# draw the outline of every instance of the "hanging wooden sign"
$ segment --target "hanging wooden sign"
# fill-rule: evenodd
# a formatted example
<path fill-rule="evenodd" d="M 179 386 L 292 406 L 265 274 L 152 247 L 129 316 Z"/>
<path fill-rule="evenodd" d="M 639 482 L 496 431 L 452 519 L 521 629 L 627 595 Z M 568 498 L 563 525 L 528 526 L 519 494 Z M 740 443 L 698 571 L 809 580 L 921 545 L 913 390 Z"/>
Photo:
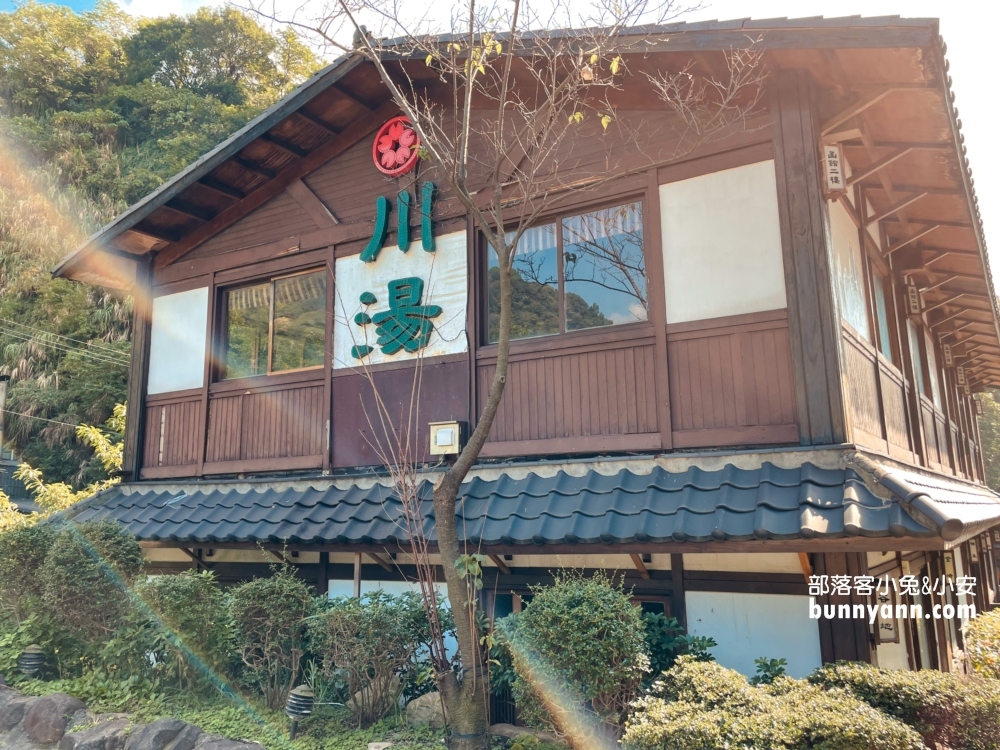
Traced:
<path fill-rule="evenodd" d="M 844 161 L 843 154 L 840 144 L 826 144 L 822 147 L 821 154 L 825 178 L 825 194 L 829 197 L 838 197 L 846 192 L 846 182 L 847 178 L 844 171 Z"/>
<path fill-rule="evenodd" d="M 906 288 L 907 292 L 907 297 L 908 311 L 910 315 L 919 315 L 921 311 L 921 302 L 918 288 L 912 284 L 907 284 Z"/>
<path fill-rule="evenodd" d="M 958 366 L 956 371 L 957 383 L 960 385 L 965 385 L 966 383 L 965 370 L 963 366 Z"/>
<path fill-rule="evenodd" d="M 945 366 L 951 367 L 954 363 L 952 351 L 950 344 L 943 344 L 942 349 L 944 358 L 944 362 Z"/>

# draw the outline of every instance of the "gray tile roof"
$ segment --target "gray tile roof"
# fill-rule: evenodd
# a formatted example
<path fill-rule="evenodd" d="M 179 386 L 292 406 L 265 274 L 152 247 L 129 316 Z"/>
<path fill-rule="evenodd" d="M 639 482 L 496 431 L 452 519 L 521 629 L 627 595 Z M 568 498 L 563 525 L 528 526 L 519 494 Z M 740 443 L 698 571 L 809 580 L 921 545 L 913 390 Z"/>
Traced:
<path fill-rule="evenodd" d="M 623 470 L 611 476 L 592 471 L 577 477 L 561 471 L 549 477 L 531 473 L 523 478 L 471 479 L 462 486 L 459 529 L 468 542 L 489 545 L 524 545 L 692 541 L 826 539 L 846 537 L 944 538 L 944 527 L 963 532 L 965 514 L 974 525 L 1000 523 L 1000 500 L 987 489 L 943 479 L 904 499 L 884 489 L 873 492 L 854 468 L 824 469 L 808 463 L 790 470 L 767 463 L 752 471 L 731 465 L 715 472 L 694 468 L 672 473 L 656 467 L 649 475 Z M 264 485 L 257 489 L 141 484 L 111 488 L 70 511 L 78 522 L 104 517 L 114 518 L 142 540 L 199 544 L 231 542 L 392 545 L 408 539 L 400 503 L 390 487 L 350 485 L 319 480 L 304 484 Z M 419 486 L 428 539 L 435 540 L 430 481 Z M 928 498 L 945 516 L 934 518 L 919 498 Z M 883 471 L 890 481 L 903 481 L 891 471 Z"/>

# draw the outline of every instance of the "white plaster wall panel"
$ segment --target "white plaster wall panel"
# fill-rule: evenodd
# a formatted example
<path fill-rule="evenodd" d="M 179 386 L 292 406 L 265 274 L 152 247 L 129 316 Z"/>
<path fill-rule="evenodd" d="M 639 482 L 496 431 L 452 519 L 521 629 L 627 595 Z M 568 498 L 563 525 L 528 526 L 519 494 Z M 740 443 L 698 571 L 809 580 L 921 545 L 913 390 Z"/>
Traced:
<path fill-rule="evenodd" d="M 876 662 L 879 667 L 892 670 L 905 671 L 909 669 L 909 665 L 905 637 L 900 629 L 900 643 L 885 643 L 879 644 L 876 648 Z M 897 620 L 896 627 L 901 629 L 908 626 L 904 621 Z"/>
<path fill-rule="evenodd" d="M 208 303 L 208 287 L 202 287 L 191 290 L 157 297 L 153 300 L 150 342 L 150 356 L 147 393 L 152 394 L 170 392 L 203 387 L 204 376 Z"/>
<path fill-rule="evenodd" d="M 426 358 L 468 351 L 466 328 L 468 288 L 467 235 L 463 230 L 435 238 L 436 251 L 424 252 L 419 242 L 412 243 L 408 252 L 403 253 L 395 246 L 385 246 L 373 263 L 364 263 L 355 255 L 336 259 L 335 271 L 334 324 L 334 354 L 333 365 L 334 369 L 361 368 L 362 362 L 351 355 L 352 346 L 367 344 L 375 349 L 363 362 L 370 364 Z M 416 276 L 425 283 L 420 305 L 439 305 L 442 309 L 441 315 L 432 319 L 434 330 L 426 347 L 415 353 L 402 351 L 390 356 L 384 355 L 376 344 L 376 325 L 359 326 L 354 321 L 355 314 L 363 310 L 371 315 L 388 309 L 388 284 L 391 280 Z M 378 301 L 369 307 L 362 306 L 358 298 L 365 291 L 373 293 Z"/>
<path fill-rule="evenodd" d="M 802 574 L 802 568 L 797 553 L 768 553 L 736 554 L 698 553 L 696 554 L 685 554 L 683 562 L 685 570 L 700 571 L 749 572 L 779 573 Z"/>
<path fill-rule="evenodd" d="M 787 308 L 774 164 L 773 159 L 659 186 L 667 323 L 675 323 Z"/>
<path fill-rule="evenodd" d="M 710 650 L 720 664 L 749 676 L 757 671 L 753 660 L 759 657 L 784 658 L 788 661 L 786 671 L 790 677 L 803 678 L 822 664 L 818 622 L 809 618 L 809 597 L 771 594 L 747 594 L 688 591 L 686 595 L 687 624 L 691 635 L 712 637 L 719 645 Z"/>

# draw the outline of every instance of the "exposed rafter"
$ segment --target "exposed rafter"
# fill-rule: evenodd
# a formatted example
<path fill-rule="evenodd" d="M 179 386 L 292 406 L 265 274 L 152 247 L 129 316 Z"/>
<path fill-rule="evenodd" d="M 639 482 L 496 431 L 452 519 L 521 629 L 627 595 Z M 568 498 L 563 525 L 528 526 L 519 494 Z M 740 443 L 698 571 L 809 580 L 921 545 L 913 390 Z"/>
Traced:
<path fill-rule="evenodd" d="M 924 230 L 917 232 L 909 237 L 898 241 L 890 245 L 885 251 L 884 255 L 890 255 L 918 240 L 939 228 L 941 225 L 936 224 Z"/>
<path fill-rule="evenodd" d="M 877 173 L 913 151 L 913 147 L 904 147 L 895 150 L 864 168 L 854 172 L 851 177 L 847 180 L 847 187 L 850 187 L 864 180 L 865 178 Z"/>
<path fill-rule="evenodd" d="M 900 201 L 867 219 L 866 224 L 870 225 L 902 211 L 902 210 L 926 197 L 930 193 L 924 192 L 909 197 Z"/>
<path fill-rule="evenodd" d="M 268 134 L 264 134 L 259 139 L 270 145 L 288 154 L 297 158 L 302 158 L 308 155 L 308 151 L 288 142 Z"/>
<path fill-rule="evenodd" d="M 825 136 L 833 132 L 837 127 L 868 109 L 881 101 L 891 94 L 902 89 L 891 87 L 883 90 L 873 95 L 861 98 L 823 123 L 821 127 L 821 137 Z"/>

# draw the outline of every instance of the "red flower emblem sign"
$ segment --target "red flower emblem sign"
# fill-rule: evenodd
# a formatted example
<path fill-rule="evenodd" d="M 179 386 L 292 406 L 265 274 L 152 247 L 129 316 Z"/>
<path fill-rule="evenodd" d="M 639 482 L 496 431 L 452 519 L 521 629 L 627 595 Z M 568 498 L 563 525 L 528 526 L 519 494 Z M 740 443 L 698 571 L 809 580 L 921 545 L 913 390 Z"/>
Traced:
<path fill-rule="evenodd" d="M 414 167 L 418 159 L 419 140 L 416 133 L 410 126 L 410 122 L 406 116 L 397 116 L 386 122 L 378 132 L 373 145 L 373 159 L 377 168 L 384 174 L 394 177 L 404 174 Z"/>

